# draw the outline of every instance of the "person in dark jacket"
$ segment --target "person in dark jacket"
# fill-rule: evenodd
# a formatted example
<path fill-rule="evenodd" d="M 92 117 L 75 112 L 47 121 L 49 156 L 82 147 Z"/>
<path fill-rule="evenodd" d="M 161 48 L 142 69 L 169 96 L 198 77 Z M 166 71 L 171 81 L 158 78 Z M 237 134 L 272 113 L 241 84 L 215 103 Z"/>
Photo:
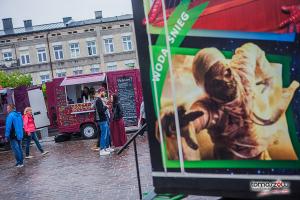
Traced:
<path fill-rule="evenodd" d="M 126 135 L 124 122 L 123 117 L 123 112 L 121 104 L 119 103 L 119 99 L 117 95 L 115 93 L 113 96 L 112 116 L 112 120 L 110 124 L 110 126 L 112 142 L 115 147 L 119 147 L 124 145 L 125 144 L 127 139 Z"/>
<path fill-rule="evenodd" d="M 8 115 L 6 119 L 5 132 L 5 136 L 6 140 L 10 142 L 11 147 L 14 153 L 16 161 L 16 167 L 23 167 L 23 156 L 22 147 L 21 143 L 23 138 L 23 124 L 22 115 L 20 112 L 16 112 L 14 104 L 9 104 L 8 106 L 7 104 L 7 109 Z"/>
<path fill-rule="evenodd" d="M 108 138 L 109 130 L 108 121 L 106 113 L 107 108 L 108 109 L 104 104 L 101 98 L 101 94 L 104 92 L 103 89 L 99 89 L 99 90 L 96 94 L 97 97 L 95 102 L 95 106 L 96 114 L 95 112 L 96 121 L 99 127 L 101 132 L 100 135 L 100 156 L 108 155 L 110 154 L 109 147 L 109 142 Z"/>
<path fill-rule="evenodd" d="M 106 117 L 108 124 L 108 126 L 109 128 L 110 114 L 110 110 L 108 105 L 106 105 L 110 102 L 105 98 L 105 89 L 101 88 L 98 92 L 94 94 L 94 99 L 92 102 L 92 106 L 91 107 L 95 109 L 95 121 L 97 124 L 100 120 L 99 115 L 96 109 L 96 102 L 97 98 L 95 98 L 96 96 L 100 96 L 101 99 L 104 106 L 107 107 L 106 112 L 105 110 Z M 99 151 L 100 149 L 100 138 L 101 133 L 99 132 L 97 135 L 97 141 L 96 143 L 91 149 L 95 151 Z M 107 139 L 109 144 L 109 147 L 105 150 L 111 152 L 115 151 L 111 147 L 110 130 L 108 127 L 108 134 L 108 135 Z M 99 128 L 100 130 L 100 127 Z"/>

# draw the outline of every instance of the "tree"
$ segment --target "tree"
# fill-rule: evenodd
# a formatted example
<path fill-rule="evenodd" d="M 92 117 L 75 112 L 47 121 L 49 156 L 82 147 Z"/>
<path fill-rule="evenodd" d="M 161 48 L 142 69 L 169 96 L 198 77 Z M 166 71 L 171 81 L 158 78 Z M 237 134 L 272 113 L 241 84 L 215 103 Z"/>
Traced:
<path fill-rule="evenodd" d="M 14 88 L 20 86 L 29 86 L 31 85 L 31 81 L 32 79 L 30 75 L 23 74 L 19 72 L 5 73 L 4 71 L 0 71 L 0 85 L 5 88 L 5 87 L 9 87 Z"/>

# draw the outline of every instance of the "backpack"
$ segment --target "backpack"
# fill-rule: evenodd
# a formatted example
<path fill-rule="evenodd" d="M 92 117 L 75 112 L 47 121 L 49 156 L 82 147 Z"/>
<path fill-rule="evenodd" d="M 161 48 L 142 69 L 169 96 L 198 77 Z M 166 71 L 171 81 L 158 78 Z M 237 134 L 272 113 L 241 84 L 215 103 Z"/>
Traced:
<path fill-rule="evenodd" d="M 13 121 L 12 123 L 10 133 L 10 139 L 17 139 L 15 128 Z"/>

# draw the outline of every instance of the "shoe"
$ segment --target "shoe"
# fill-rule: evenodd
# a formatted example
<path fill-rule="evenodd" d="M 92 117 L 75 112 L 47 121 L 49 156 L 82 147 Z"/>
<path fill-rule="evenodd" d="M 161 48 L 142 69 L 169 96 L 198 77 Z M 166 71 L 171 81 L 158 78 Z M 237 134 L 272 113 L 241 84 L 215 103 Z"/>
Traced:
<path fill-rule="evenodd" d="M 100 156 L 110 155 L 109 154 L 111 153 L 107 151 L 106 152 L 103 148 L 101 151 L 100 149 Z"/>
<path fill-rule="evenodd" d="M 26 156 L 25 159 L 29 159 L 33 158 L 33 156 Z"/>
<path fill-rule="evenodd" d="M 19 164 L 15 167 L 20 168 L 21 168 L 25 165 L 22 164 Z"/>
<path fill-rule="evenodd" d="M 43 156 L 49 153 L 49 151 L 44 151 L 42 154 Z"/>
<path fill-rule="evenodd" d="M 112 152 L 114 152 L 114 149 L 110 147 L 104 150 L 107 151 L 111 153 Z"/>
<path fill-rule="evenodd" d="M 100 151 L 100 148 L 98 147 L 94 147 L 92 148 L 91 149 L 91 150 L 96 151 Z"/>

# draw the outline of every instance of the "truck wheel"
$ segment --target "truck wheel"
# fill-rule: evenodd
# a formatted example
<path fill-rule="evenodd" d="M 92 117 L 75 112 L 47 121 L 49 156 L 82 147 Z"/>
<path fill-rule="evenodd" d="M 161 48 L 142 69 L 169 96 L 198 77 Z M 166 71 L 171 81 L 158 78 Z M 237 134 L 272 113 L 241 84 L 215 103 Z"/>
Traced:
<path fill-rule="evenodd" d="M 82 126 L 81 129 L 81 135 L 86 139 L 90 139 L 95 138 L 97 134 L 97 130 L 94 124 L 86 124 Z"/>

